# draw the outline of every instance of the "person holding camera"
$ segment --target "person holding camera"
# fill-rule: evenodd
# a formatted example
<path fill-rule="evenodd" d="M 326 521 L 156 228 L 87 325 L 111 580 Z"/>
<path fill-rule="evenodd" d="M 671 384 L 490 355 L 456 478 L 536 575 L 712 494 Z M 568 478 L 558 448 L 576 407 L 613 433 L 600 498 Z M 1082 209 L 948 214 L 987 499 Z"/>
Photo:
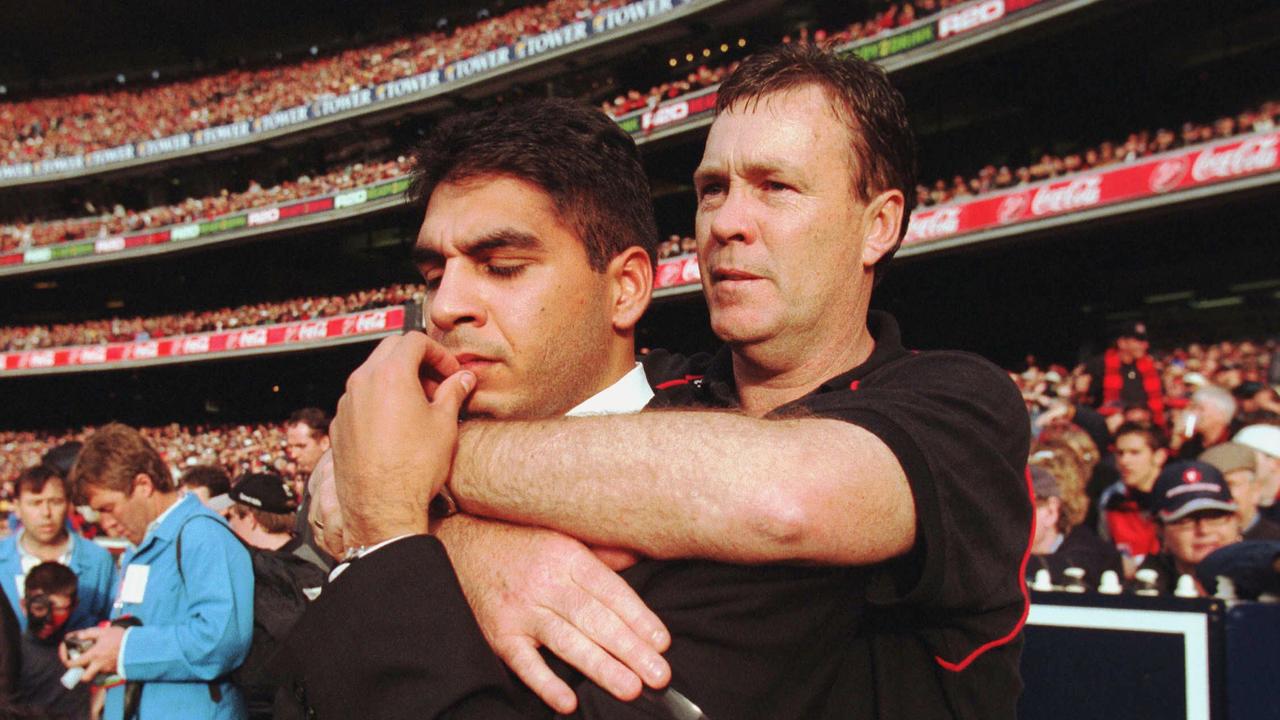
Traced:
<path fill-rule="evenodd" d="M 25 574 L 41 563 L 57 562 L 68 567 L 76 576 L 79 602 L 67 624 L 68 631 L 89 627 L 107 618 L 116 581 L 116 565 L 108 551 L 70 529 L 67 520 L 71 500 L 68 484 L 56 466 L 41 464 L 26 469 L 17 480 L 16 513 L 22 524 L 21 530 L 0 543 L 0 581 L 21 625 L 26 628 L 19 602 L 23 596 L 22 585 Z"/>
<path fill-rule="evenodd" d="M 120 424 L 108 424 L 90 436 L 70 476 L 78 494 L 100 515 L 103 528 L 127 538 L 134 546 L 122 556 L 122 580 L 112 603 L 111 626 L 81 630 L 73 636 L 95 642 L 73 658 L 63 652 L 64 665 L 85 669 L 82 682 L 92 682 L 97 675 L 117 675 L 125 683 L 107 688 L 105 720 L 244 720 L 246 711 L 243 693 L 230 679 L 230 673 L 244 662 L 252 640 L 254 577 L 249 553 L 219 516 L 204 506 L 194 494 L 180 494 L 165 461 L 137 430 Z M 129 698 L 129 686 L 141 687 L 139 700 Z M 122 627 L 127 615 L 137 622 L 133 627 Z M 136 717 L 125 711 L 136 703 Z"/>
<path fill-rule="evenodd" d="M 32 569 L 25 578 L 24 595 L 21 603 L 27 627 L 21 638 L 20 672 L 13 704 L 25 710 L 40 711 L 42 717 L 76 720 L 85 720 L 90 717 L 91 696 L 87 685 L 78 684 L 69 690 L 59 681 L 65 670 L 58 656 L 58 647 L 63 641 L 68 628 L 68 622 L 77 606 L 77 576 L 71 569 L 57 562 L 44 562 Z"/>

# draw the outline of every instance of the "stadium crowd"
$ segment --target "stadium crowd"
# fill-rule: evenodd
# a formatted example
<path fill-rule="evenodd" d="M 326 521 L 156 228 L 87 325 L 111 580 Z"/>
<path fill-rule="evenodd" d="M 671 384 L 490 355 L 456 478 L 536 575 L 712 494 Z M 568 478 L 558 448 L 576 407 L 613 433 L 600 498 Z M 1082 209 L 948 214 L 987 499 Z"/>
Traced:
<path fill-rule="evenodd" d="M 251 180 L 244 190 L 232 192 L 224 188 L 217 195 L 200 198 L 188 198 L 179 203 L 142 209 L 129 209 L 120 204 L 101 209 L 86 203 L 86 210 L 94 214 L 84 217 L 25 222 L 12 222 L 0 226 L 0 252 L 5 252 L 86 239 L 101 238 L 196 221 L 205 221 L 238 212 L 300 199 L 315 197 L 365 186 L 406 175 L 410 165 L 409 158 L 401 156 L 394 159 L 350 164 L 314 175 L 306 175 L 268 187 Z"/>
<path fill-rule="evenodd" d="M 1027 164 L 1012 168 L 1007 164 L 983 166 L 972 178 L 956 174 L 951 180 L 937 179 L 932 185 L 918 184 L 916 191 L 918 204 L 924 207 L 1002 189 L 1113 165 L 1132 162 L 1158 153 L 1244 134 L 1274 130 L 1280 120 L 1280 101 L 1269 100 L 1233 115 L 1224 115 L 1206 123 L 1184 121 L 1177 132 L 1167 127 L 1151 130 L 1145 129 L 1129 133 L 1123 141 L 1106 139 L 1093 146 L 1061 155 L 1046 153 Z"/>
<path fill-rule="evenodd" d="M 812 43 L 834 47 L 869 38 L 936 14 L 941 10 L 959 4 L 966 0 L 917 0 L 913 2 L 894 2 L 883 0 L 873 14 L 865 19 L 853 22 L 833 31 L 818 29 L 811 32 L 807 27 L 799 27 L 794 36 L 787 35 L 780 39 L 784 42 Z M 647 92 L 631 89 L 601 104 L 601 109 L 614 118 L 693 91 L 716 85 L 736 69 L 737 61 L 728 64 L 712 67 L 701 65 L 683 77 L 663 82 L 651 87 Z"/>
<path fill-rule="evenodd" d="M 442 68 L 451 62 L 491 50 L 561 26 L 599 10 L 626 4 L 621 0 L 551 0 L 547 3 L 522 7 L 445 32 L 421 34 L 352 49 L 302 62 L 252 70 L 238 70 L 134 90 L 83 93 L 0 104 L 0 162 L 13 163 L 81 154 L 134 142 L 233 123 L 392 80 Z"/>
<path fill-rule="evenodd" d="M 189 198 L 177 204 L 136 210 L 118 204 L 111 208 L 87 207 L 94 215 L 76 218 L 0 224 L 0 252 L 115 235 L 188 222 L 209 220 L 236 212 L 347 190 L 406 175 L 410 168 L 410 159 L 401 155 L 395 159 L 347 165 L 313 176 L 306 175 L 265 188 L 253 180 L 244 191 L 232 192 L 225 189 L 211 197 Z M 1224 115 L 1209 123 L 1184 122 L 1177 133 L 1168 128 L 1130 132 L 1123 142 L 1106 140 L 1084 150 L 1063 155 L 1042 154 L 1038 160 L 1013 168 L 1007 164 L 984 166 L 970 179 L 957 174 L 950 180 L 938 179 L 931 185 L 919 184 L 916 188 L 918 206 L 924 207 L 1107 166 L 1131 162 L 1157 153 L 1248 133 L 1273 130 L 1280 119 L 1280 101 L 1268 101 L 1234 115 Z M 711 70 L 701 67 L 685 80 L 653 88 L 648 96 L 632 91 L 604 105 L 605 111 L 616 116 L 647 105 L 656 92 L 662 98 L 678 96 L 697 88 L 716 84 L 737 64 Z M 680 253 L 665 252 L 661 258 Z"/>
<path fill-rule="evenodd" d="M 147 317 L 113 318 L 48 326 L 42 325 L 0 328 L 0 351 L 24 350 L 146 340 L 195 333 L 218 331 L 296 321 L 323 318 L 421 300 L 426 288 L 419 284 L 397 284 L 382 288 L 357 291 L 343 295 L 306 297 L 198 312 L 194 311 Z"/>

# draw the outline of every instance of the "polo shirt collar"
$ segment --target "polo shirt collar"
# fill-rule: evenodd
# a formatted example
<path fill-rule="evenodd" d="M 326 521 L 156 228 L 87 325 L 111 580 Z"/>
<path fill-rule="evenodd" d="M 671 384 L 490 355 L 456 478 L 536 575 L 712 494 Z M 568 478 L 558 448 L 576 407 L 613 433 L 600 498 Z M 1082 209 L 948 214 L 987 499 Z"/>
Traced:
<path fill-rule="evenodd" d="M 184 506 L 193 502 L 199 503 L 199 498 L 190 493 L 183 492 L 173 504 L 159 515 L 148 525 L 140 547 L 146 544 L 153 536 L 169 538 L 175 534 L 176 528 L 175 522 L 167 522 L 172 518 L 180 515 L 184 516 L 190 514 L 190 510 Z"/>
<path fill-rule="evenodd" d="M 900 358 L 908 353 L 902 344 L 899 326 L 893 316 L 883 311 L 870 311 L 867 320 L 868 329 L 874 341 L 873 352 L 863 363 L 822 383 L 814 392 L 825 392 L 835 390 L 847 390 L 857 381 L 888 363 Z M 715 354 L 705 375 L 704 392 L 709 393 L 712 404 L 728 407 L 735 407 L 739 404 L 734 380 L 731 349 L 725 344 Z"/>
<path fill-rule="evenodd" d="M 612 414 L 626 414 L 635 413 L 645 408 L 655 395 L 650 386 L 641 363 L 637 362 L 633 368 L 620 379 L 568 411 L 565 415 L 571 417 Z"/>

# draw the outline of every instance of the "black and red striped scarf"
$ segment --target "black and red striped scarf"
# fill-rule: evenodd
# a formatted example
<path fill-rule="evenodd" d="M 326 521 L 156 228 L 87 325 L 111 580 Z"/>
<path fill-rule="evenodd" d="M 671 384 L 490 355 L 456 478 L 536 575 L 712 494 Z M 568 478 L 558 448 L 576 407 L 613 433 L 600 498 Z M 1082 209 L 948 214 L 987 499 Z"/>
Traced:
<path fill-rule="evenodd" d="M 1149 408 L 1156 424 L 1163 428 L 1165 424 L 1165 418 L 1162 383 L 1150 356 L 1144 355 L 1136 360 L 1135 367 L 1141 377 Z M 1112 347 L 1104 354 L 1103 405 L 1115 405 L 1119 403 L 1123 380 L 1120 373 L 1121 362 L 1118 350 Z"/>

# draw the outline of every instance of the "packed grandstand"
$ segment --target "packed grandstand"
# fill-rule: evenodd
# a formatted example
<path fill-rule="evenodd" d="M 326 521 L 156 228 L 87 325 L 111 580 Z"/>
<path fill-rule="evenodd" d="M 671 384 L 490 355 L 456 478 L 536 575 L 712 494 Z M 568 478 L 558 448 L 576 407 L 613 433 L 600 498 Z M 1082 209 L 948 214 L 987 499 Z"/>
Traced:
<path fill-rule="evenodd" d="M 1214 13 L 1193 2 L 1143 3 L 1151 18 L 1167 10 L 1167 22 L 1143 21 L 1096 0 L 889 0 L 733 3 L 722 0 L 498 2 L 459 26 L 371 42 L 356 33 L 302 59 L 115 87 L 86 81 L 80 90 L 0 98 L 0 398 L 0 496 L 0 507 L 12 507 L 18 477 L 59 445 L 86 439 L 111 419 L 137 425 L 174 471 L 213 465 L 235 478 L 251 473 L 301 474 L 287 439 L 287 411 L 312 405 L 333 411 L 346 377 L 376 340 L 420 323 L 428 290 L 406 259 L 421 220 L 405 205 L 419 131 L 458 108 L 486 108 L 541 94 L 570 95 L 612 118 L 640 144 L 658 209 L 657 298 L 639 332 L 642 346 L 692 352 L 715 350 L 701 293 L 690 178 L 712 117 L 717 87 L 754 49 L 774 43 L 813 43 L 884 64 L 907 98 L 921 153 L 913 222 L 877 305 L 900 317 L 913 347 L 955 346 L 996 360 L 1022 393 L 1035 442 L 1029 464 L 1055 475 L 1056 524 L 1064 538 L 1081 528 L 1102 543 L 1108 558 L 1068 574 L 1047 559 L 1057 548 L 1032 550 L 1025 578 L 1036 591 L 1099 591 L 1109 570 L 1127 593 L 1155 591 L 1138 573 L 1150 552 L 1134 549 L 1147 530 L 1118 441 L 1148 427 L 1152 453 L 1189 460 L 1232 441 L 1259 453 L 1249 466 L 1263 491 L 1256 515 L 1280 533 L 1280 451 L 1244 431 L 1280 426 L 1280 275 L 1264 242 L 1273 232 L 1280 167 L 1280 33 L 1276 10 L 1259 0 Z M 1201 48 L 1197 23 L 1240 41 Z M 145 420 L 100 403 L 125 393 L 121 408 L 148 408 Z M 169 397 L 187 376 L 198 399 Z M 1210 597 L 1214 590 L 1197 586 L 1183 595 Z M 194 379 L 232 374 L 215 386 Z"/>

